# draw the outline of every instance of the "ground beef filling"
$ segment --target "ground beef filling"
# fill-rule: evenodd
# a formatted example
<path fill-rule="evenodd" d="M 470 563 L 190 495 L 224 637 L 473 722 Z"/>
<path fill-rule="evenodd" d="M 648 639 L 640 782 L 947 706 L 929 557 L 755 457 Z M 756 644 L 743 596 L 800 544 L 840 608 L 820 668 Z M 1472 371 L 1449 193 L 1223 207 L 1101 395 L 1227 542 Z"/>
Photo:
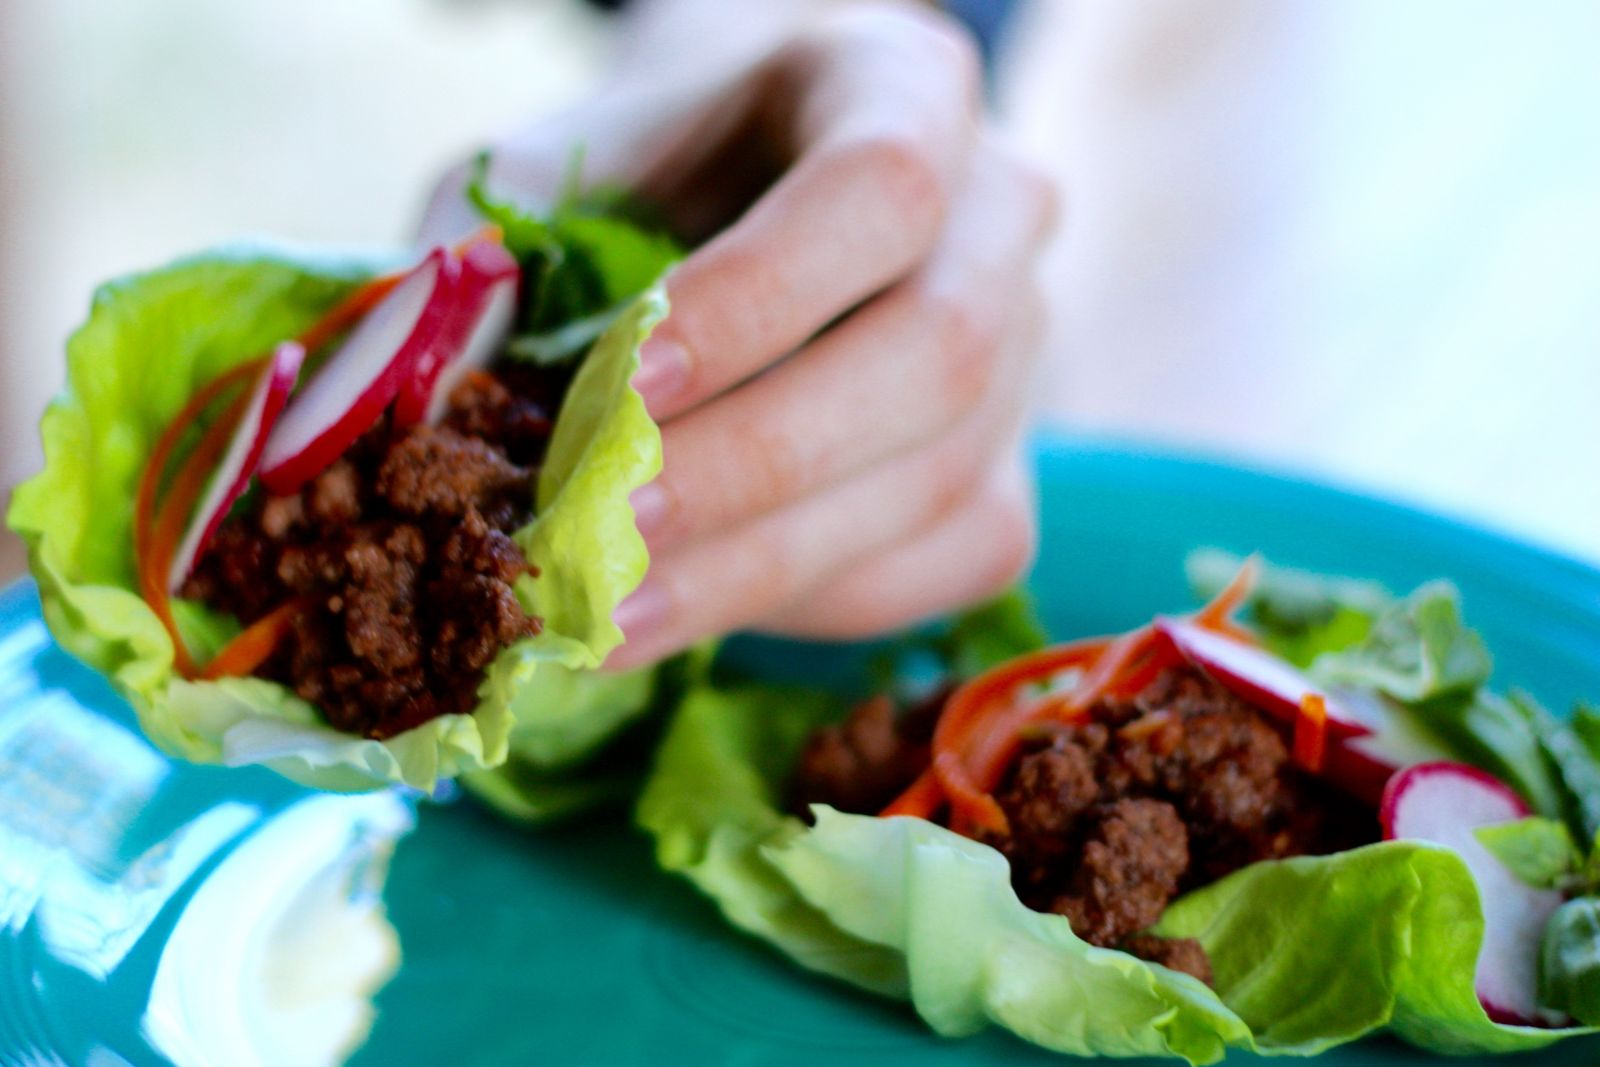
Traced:
<path fill-rule="evenodd" d="M 443 423 L 393 434 L 385 419 L 296 495 L 257 497 L 226 521 L 181 593 L 251 623 L 288 601 L 302 606 L 286 639 L 260 672 L 317 706 L 336 729 L 374 738 L 390 737 L 438 716 L 471 711 L 485 666 L 507 645 L 539 631 L 540 621 L 524 614 L 512 590 L 517 577 L 533 570 L 508 535 L 531 518 L 534 467 L 541 461 L 551 424 L 544 403 L 511 380 L 474 373 L 454 391 Z"/>
<path fill-rule="evenodd" d="M 1277 725 L 1196 670 L 1165 673 L 1132 700 L 1100 703 L 1082 724 L 1058 727 L 1031 740 L 996 795 L 1011 825 L 1008 837 L 990 842 L 1010 859 L 1015 889 L 1025 905 L 1066 916 L 1078 935 L 1094 945 L 1114 947 L 1210 981 L 1210 963 L 1198 942 L 1148 935 L 1175 896 L 1260 860 L 1345 849 L 1376 838 L 1374 820 L 1291 763 L 1288 748 Z M 900 728 L 886 708 L 868 703 L 842 724 L 816 733 L 801 760 L 794 788 L 797 800 L 822 800 L 859 813 L 878 811 L 927 766 L 927 737 L 922 727 Z M 852 776 L 871 784 L 853 793 L 840 784 Z"/>

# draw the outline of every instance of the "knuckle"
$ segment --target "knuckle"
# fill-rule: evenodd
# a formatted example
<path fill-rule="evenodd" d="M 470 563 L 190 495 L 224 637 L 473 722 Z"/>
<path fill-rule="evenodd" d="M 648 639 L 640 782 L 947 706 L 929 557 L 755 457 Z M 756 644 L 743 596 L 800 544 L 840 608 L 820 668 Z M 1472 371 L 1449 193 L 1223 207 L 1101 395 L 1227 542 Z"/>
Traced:
<path fill-rule="evenodd" d="M 918 312 L 934 339 L 935 364 L 940 379 L 938 386 L 948 417 L 955 418 L 972 411 L 987 393 L 998 362 L 1001 335 L 992 315 L 971 299 L 950 292 L 934 291 L 921 295 Z"/>
<path fill-rule="evenodd" d="M 918 528 L 924 531 L 940 525 L 957 515 L 972 502 L 978 478 L 973 462 L 961 462 L 960 457 L 950 460 L 936 455 L 933 459 L 930 492 L 927 509 Z"/>
<path fill-rule="evenodd" d="M 941 228 L 949 209 L 949 192 L 944 178 L 928 144 L 910 133 L 883 132 L 855 139 L 843 149 L 846 166 L 877 191 L 898 227 L 913 233 L 931 237 Z"/>
<path fill-rule="evenodd" d="M 811 466 L 805 453 L 790 436 L 763 426 L 759 421 L 736 435 L 732 445 L 735 454 L 742 452 L 749 467 L 748 481 L 735 493 L 743 498 L 738 502 L 739 511 L 760 512 L 782 501 L 792 499 L 802 494 L 812 482 Z"/>

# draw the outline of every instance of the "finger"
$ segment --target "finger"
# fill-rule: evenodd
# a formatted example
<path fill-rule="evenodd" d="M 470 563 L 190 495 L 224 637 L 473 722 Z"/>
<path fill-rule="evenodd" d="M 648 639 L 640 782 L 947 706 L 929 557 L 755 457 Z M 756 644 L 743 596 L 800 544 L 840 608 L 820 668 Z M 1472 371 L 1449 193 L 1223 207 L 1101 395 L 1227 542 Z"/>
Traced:
<path fill-rule="evenodd" d="M 1035 253 L 1049 228 L 1052 200 L 1038 180 L 999 153 L 984 153 L 955 207 L 949 229 L 928 266 L 768 373 L 663 427 L 664 466 L 660 478 L 634 496 L 641 529 L 657 552 L 714 533 L 840 482 L 950 430 L 976 408 L 991 389 L 1024 375 L 1035 351 L 1042 303 L 1032 277 Z"/>
<path fill-rule="evenodd" d="M 951 190 L 962 174 L 976 128 L 977 80 L 969 46 L 919 15 L 877 12 L 836 22 L 828 33 L 781 52 L 769 70 L 768 98 L 783 103 L 775 134 L 790 147 L 797 162 L 741 219 L 682 263 L 667 282 L 673 310 L 646 346 L 636 383 L 657 419 L 671 418 L 752 375 L 789 352 L 850 308 L 907 274 L 934 247 Z"/>
<path fill-rule="evenodd" d="M 755 629 L 773 634 L 817 640 L 853 640 L 902 629 L 991 596 L 1020 578 L 1031 564 L 1036 548 L 1036 507 L 1029 481 L 1018 464 L 1005 464 L 971 501 L 915 540 L 868 558 L 762 622 Z"/>
<path fill-rule="evenodd" d="M 890 461 L 854 479 L 719 536 L 655 558 L 645 582 L 614 616 L 627 636 L 627 643 L 612 655 L 606 666 L 619 669 L 652 662 L 710 635 L 724 633 L 766 617 L 856 561 L 889 549 L 941 521 L 969 499 L 993 463 L 997 447 L 1014 433 L 1011 420 L 995 420 L 989 412 L 981 412 L 935 445 Z"/>

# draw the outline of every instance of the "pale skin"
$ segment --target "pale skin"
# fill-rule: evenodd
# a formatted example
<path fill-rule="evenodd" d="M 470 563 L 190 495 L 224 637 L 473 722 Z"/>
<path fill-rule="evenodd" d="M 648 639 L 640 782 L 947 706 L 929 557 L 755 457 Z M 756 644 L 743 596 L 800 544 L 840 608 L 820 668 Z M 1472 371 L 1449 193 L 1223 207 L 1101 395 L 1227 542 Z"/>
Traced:
<path fill-rule="evenodd" d="M 1035 510 L 1019 444 L 1044 316 L 1035 270 L 1057 215 L 1051 185 L 999 143 L 980 111 L 979 63 L 967 37 L 943 18 L 908 4 L 659 0 L 637 14 L 611 83 L 569 112 L 519 131 L 495 145 L 491 182 L 497 192 L 541 201 L 557 189 L 573 143 L 586 145 L 585 177 L 627 184 L 663 207 L 675 228 L 701 243 L 668 279 L 671 314 L 645 346 L 635 383 L 663 430 L 664 470 L 632 499 L 652 560 L 646 581 L 615 615 L 628 640 L 606 663 L 617 669 L 648 664 L 707 637 L 745 628 L 804 638 L 855 638 L 903 627 L 998 591 L 1026 570 L 1035 546 Z M 424 231 L 445 237 L 464 228 L 457 171 L 440 187 Z M 727 14 L 727 34 L 690 33 L 707 12 Z"/>

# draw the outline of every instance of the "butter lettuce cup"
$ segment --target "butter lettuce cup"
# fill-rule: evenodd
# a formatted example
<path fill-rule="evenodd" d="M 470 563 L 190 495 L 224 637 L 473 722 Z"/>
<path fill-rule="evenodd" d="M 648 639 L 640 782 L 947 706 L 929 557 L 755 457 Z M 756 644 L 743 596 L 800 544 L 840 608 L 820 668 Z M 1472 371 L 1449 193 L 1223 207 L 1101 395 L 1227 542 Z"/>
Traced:
<path fill-rule="evenodd" d="M 641 580 L 649 560 L 627 501 L 661 466 L 660 434 L 631 385 L 640 346 L 667 309 L 661 277 L 677 255 L 674 243 L 617 211 L 617 199 L 570 195 L 544 215 L 492 200 L 476 182 L 471 191 L 486 227 L 454 245 L 389 256 L 340 255 L 267 245 L 241 245 L 199 254 L 103 285 L 68 348 L 67 385 L 43 417 L 44 470 L 16 490 L 8 522 L 26 541 L 47 624 L 62 646 L 107 675 L 132 705 L 144 732 L 166 752 L 200 763 L 267 766 L 309 786 L 353 791 L 397 783 L 431 793 L 442 780 L 503 765 L 518 735 L 549 740 L 526 757 L 537 764 L 575 760 L 643 710 L 649 671 L 623 683 L 592 672 L 623 638 L 610 614 Z M 573 708 L 593 710 L 593 722 L 573 722 Z"/>
<path fill-rule="evenodd" d="M 1399 599 L 1372 585 L 1229 561 L 1235 575 L 1212 582 L 1216 559 L 1199 558 L 1195 571 L 1215 597 L 1197 613 L 1159 617 L 1129 633 L 1047 646 L 1013 599 L 970 615 L 898 653 L 868 700 L 730 675 L 692 689 L 674 714 L 636 813 L 664 867 L 691 879 L 735 925 L 809 968 L 910 1004 L 936 1032 L 953 1038 L 997 1025 L 1043 1047 L 1079 1056 L 1165 1056 L 1211 1064 L 1233 1050 L 1307 1056 L 1386 1030 L 1424 1049 L 1451 1054 L 1537 1050 L 1600 1023 L 1589 931 L 1600 861 L 1594 849 L 1600 803 L 1600 717 L 1582 710 L 1563 722 L 1516 693 L 1506 699 L 1486 689 L 1491 661 L 1479 637 L 1462 624 L 1454 590 L 1438 582 Z"/>

